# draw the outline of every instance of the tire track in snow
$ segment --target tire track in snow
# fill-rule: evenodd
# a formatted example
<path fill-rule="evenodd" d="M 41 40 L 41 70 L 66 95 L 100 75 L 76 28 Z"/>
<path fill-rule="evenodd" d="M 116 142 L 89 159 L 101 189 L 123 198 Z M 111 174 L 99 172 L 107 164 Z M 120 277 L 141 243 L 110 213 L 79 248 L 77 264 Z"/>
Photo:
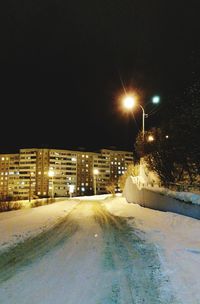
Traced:
<path fill-rule="evenodd" d="M 3 252 L 0 256 L 0 283 L 7 280 L 15 274 L 24 267 L 30 264 L 43 256 L 53 249 L 69 239 L 78 229 L 78 224 L 70 217 L 70 213 L 67 216 L 63 218 L 55 225 L 51 229 L 41 233 L 34 237 L 28 239 L 23 242 L 18 244 L 7 251 Z"/>
<path fill-rule="evenodd" d="M 115 216 L 111 214 L 105 209 L 98 204 L 94 206 L 95 219 L 100 225 L 102 229 L 105 244 L 103 261 L 103 265 L 106 272 L 112 272 L 111 281 L 111 286 L 109 294 L 102 300 L 101 304 L 133 304 L 168 304 L 177 303 L 172 295 L 169 294 L 161 295 L 161 285 L 167 284 L 167 279 L 161 273 L 159 258 L 154 245 L 146 242 L 138 237 L 138 233 L 132 227 L 128 225 L 126 220 L 120 217 Z"/>

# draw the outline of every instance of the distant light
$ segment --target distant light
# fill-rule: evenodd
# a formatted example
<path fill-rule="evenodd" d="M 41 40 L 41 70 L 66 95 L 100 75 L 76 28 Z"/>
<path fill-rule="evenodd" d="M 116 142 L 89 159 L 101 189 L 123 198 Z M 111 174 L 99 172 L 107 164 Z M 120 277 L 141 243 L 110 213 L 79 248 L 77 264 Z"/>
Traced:
<path fill-rule="evenodd" d="M 94 175 L 98 175 L 99 174 L 99 170 L 98 169 L 94 169 L 93 172 Z"/>
<path fill-rule="evenodd" d="M 129 96 L 125 97 L 123 101 L 124 105 L 124 107 L 128 109 L 132 109 L 135 105 L 135 100 L 132 96 Z"/>
<path fill-rule="evenodd" d="M 155 96 L 152 98 L 152 102 L 155 104 L 158 104 L 160 101 L 160 97 L 159 96 Z"/>
<path fill-rule="evenodd" d="M 54 175 L 54 171 L 50 170 L 49 169 L 48 175 L 49 177 L 53 177 Z"/>
<path fill-rule="evenodd" d="M 168 139 L 169 137 L 169 135 L 164 136 Z"/>
<path fill-rule="evenodd" d="M 150 142 L 154 141 L 154 137 L 151 135 L 148 136 L 148 141 Z"/>

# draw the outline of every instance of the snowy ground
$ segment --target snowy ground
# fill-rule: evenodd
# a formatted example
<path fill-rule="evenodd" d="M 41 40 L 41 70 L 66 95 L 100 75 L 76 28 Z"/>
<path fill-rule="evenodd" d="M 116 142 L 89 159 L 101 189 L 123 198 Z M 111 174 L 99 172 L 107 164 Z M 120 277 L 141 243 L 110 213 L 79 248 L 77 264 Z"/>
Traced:
<path fill-rule="evenodd" d="M 0 262 L 0 303 L 7 304 L 48 304 L 53 303 L 80 304 L 141 303 L 145 304 L 156 303 L 169 303 L 200 304 L 200 275 L 198 271 L 200 266 L 200 243 L 199 239 L 200 221 L 172 213 L 166 213 L 145 208 L 138 205 L 126 203 L 125 198 L 121 197 L 112 198 L 108 196 L 93 197 L 75 198 L 50 205 L 30 209 L 14 211 L 0 214 L 0 247 L 2 255 L 10 246 L 15 245 L 15 250 L 11 265 L 7 265 L 2 268 Z M 128 286 L 132 284 L 131 273 L 124 275 L 124 270 L 127 266 L 126 261 L 121 257 L 120 248 L 125 248 L 123 243 L 119 242 L 122 230 L 117 230 L 109 226 L 107 230 L 105 228 L 109 220 L 116 221 L 119 216 L 120 220 L 124 219 L 133 230 L 137 237 L 145 242 L 135 242 L 145 251 L 153 245 L 158 255 L 161 265 L 162 274 L 157 283 L 166 282 L 159 286 L 162 295 L 159 300 L 153 302 L 152 294 L 142 302 L 135 294 L 133 302 Z M 111 243 L 114 247 L 113 252 L 107 251 L 107 256 L 111 256 L 118 261 L 122 268 L 102 270 L 100 262 L 105 241 L 109 248 Z M 97 214 L 103 212 L 97 208 L 96 215 L 96 221 L 92 220 L 93 212 L 91 208 L 93 199 L 117 218 L 108 217 L 105 212 L 98 218 Z M 141 272 L 147 284 L 150 272 L 146 273 L 149 266 L 147 260 L 138 260 L 144 263 L 144 268 Z M 121 281 L 123 298 L 118 297 L 118 282 L 113 282 L 113 277 L 119 277 Z M 152 267 L 158 267 L 156 258 L 152 254 Z M 85 206 L 79 207 L 79 203 L 84 200 L 89 201 Z M 16 246 L 26 239 L 25 246 Z M 127 236 L 127 243 L 130 248 L 129 234 Z M 133 259 L 136 253 L 130 249 Z M 129 255 L 130 268 L 131 267 L 130 254 Z M 155 281 L 154 275 L 151 284 Z M 35 262 L 30 262 L 32 258 Z M 32 237 L 36 237 L 35 241 Z"/>

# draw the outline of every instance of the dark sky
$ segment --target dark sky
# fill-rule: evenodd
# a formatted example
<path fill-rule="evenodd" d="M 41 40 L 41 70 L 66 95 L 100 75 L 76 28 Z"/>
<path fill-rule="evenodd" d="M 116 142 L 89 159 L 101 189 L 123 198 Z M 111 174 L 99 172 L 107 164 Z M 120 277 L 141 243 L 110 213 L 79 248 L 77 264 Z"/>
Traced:
<path fill-rule="evenodd" d="M 38 147 L 73 148 L 84 147 L 89 150 L 114 146 L 118 149 L 132 149 L 135 137 L 141 125 L 141 111 L 137 111 L 136 116 L 137 126 L 133 117 L 123 115 L 119 110 L 119 96 L 125 90 L 134 89 L 139 90 L 141 98 L 140 102 L 144 107 L 153 94 L 161 95 L 161 104 L 157 113 L 146 120 L 146 128 L 159 124 L 159 115 L 168 99 L 182 91 L 190 80 L 195 66 L 195 58 L 199 56 L 200 40 L 199 1 L 132 0 L 25 0 L 7 0 L 0 3 L 0 26 L 1 30 L 0 67 L 1 81 L 0 98 L 1 102 L 0 135 L 0 151 L 13 151 L 21 147 Z"/>

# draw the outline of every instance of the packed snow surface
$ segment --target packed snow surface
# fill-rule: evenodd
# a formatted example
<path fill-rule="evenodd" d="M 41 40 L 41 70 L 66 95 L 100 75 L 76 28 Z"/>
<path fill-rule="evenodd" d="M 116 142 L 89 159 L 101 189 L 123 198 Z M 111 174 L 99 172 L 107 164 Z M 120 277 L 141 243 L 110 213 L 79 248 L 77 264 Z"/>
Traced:
<path fill-rule="evenodd" d="M 29 209 L 0 213 L 0 303 L 7 304 L 49 304 L 54 303 L 65 304 L 108 304 L 121 303 L 125 304 L 138 303 L 152 304 L 161 303 L 169 303 L 200 304 L 200 243 L 199 239 L 200 227 L 200 221 L 195 219 L 172 213 L 153 210 L 142 207 L 136 204 L 128 204 L 124 198 L 120 196 L 113 198 L 109 195 L 70 199 L 50 205 Z M 1 268 L 1 258 L 9 248 L 12 252 L 13 245 L 15 257 L 11 264 Z M 154 300 L 154 289 L 148 290 L 147 284 L 150 273 L 152 276 L 152 283 L 155 288 L 155 293 L 160 292 L 161 296 Z M 144 280 L 144 288 L 143 303 L 136 293 L 141 292 L 140 275 Z M 152 264 L 141 257 L 144 250 L 152 256 Z M 134 294 L 131 290 L 133 284 L 139 284 Z M 138 258 L 139 264 L 134 268 L 134 258 Z M 131 248 L 131 239 L 133 235 L 135 243 Z M 124 251 L 128 248 L 126 262 Z M 126 230 L 125 242 L 122 229 Z M 135 282 L 133 274 L 138 277 Z M 159 288 L 156 292 L 156 283 Z M 103 258 L 106 252 L 106 259 Z"/>

